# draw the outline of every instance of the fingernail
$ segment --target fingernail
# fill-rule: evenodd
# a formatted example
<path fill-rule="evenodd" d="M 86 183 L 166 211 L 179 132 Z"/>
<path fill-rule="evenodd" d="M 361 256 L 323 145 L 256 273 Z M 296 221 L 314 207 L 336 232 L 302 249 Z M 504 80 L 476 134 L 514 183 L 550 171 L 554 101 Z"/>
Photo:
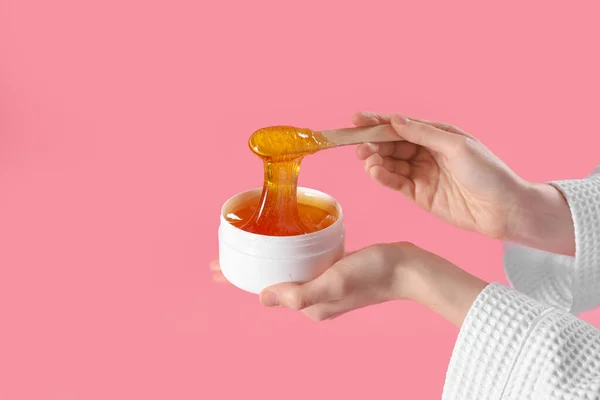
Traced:
<path fill-rule="evenodd" d="M 404 124 L 408 123 L 408 119 L 405 117 L 400 115 L 396 115 L 393 117 L 393 121 L 397 124 Z"/>
<path fill-rule="evenodd" d="M 279 303 L 278 294 L 274 292 L 269 291 L 265 291 L 261 296 L 261 300 L 260 298 L 262 304 L 267 307 L 274 307 L 279 305 Z"/>
<path fill-rule="evenodd" d="M 377 144 L 371 143 L 367 143 L 367 145 L 371 151 L 376 152 L 378 151 L 379 147 Z"/>

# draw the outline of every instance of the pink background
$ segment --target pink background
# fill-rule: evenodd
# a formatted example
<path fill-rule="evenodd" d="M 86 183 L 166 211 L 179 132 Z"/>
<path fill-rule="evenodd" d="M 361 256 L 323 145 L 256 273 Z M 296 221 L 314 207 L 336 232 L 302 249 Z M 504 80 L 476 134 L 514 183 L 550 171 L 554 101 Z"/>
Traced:
<path fill-rule="evenodd" d="M 368 1 L 272 1 L 0 0 L 0 399 L 16 399 L 416 399 L 438 399 L 457 330 L 420 306 L 406 303 L 387 304 L 359 311 L 331 322 L 315 323 L 292 311 L 264 309 L 253 295 L 211 283 L 207 262 L 216 255 L 219 207 L 230 195 L 261 184 L 261 163 L 247 150 L 246 139 L 258 127 L 275 124 L 291 124 L 319 129 L 347 126 L 354 110 L 394 111 L 453 123 L 476 135 L 525 178 L 541 180 L 584 176 L 598 163 L 598 114 L 599 76 L 597 1 L 558 6 L 545 2 L 506 1 L 494 6 L 486 2 Z M 370 182 L 350 148 L 329 151 L 305 159 L 300 184 L 329 192 L 342 203 L 346 214 L 350 250 L 380 241 L 409 240 L 446 257 L 483 278 L 503 281 L 500 243 L 447 227 L 397 195 Z M 585 318 L 600 326 L 600 314 L 587 314 Z"/>

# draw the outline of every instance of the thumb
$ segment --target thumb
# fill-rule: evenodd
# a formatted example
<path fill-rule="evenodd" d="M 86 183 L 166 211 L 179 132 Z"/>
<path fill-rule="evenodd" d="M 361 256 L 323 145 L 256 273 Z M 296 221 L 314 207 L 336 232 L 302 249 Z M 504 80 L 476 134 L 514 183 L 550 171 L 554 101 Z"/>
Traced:
<path fill-rule="evenodd" d="M 291 283 L 283 283 L 271 286 L 263 290 L 260 296 L 260 301 L 264 306 L 271 307 L 275 307 L 279 306 L 297 310 L 301 310 L 319 303 L 343 297 L 345 288 L 344 278 L 338 273 L 334 273 L 333 268 L 331 268 L 312 281 L 303 284 Z"/>
<path fill-rule="evenodd" d="M 303 292 L 301 285 L 294 283 L 281 283 L 269 287 L 263 290 L 260 295 L 260 302 L 267 307 L 285 307 L 300 310 L 311 305 L 309 300 Z"/>
<path fill-rule="evenodd" d="M 464 140 L 463 136 L 439 129 L 431 125 L 413 120 L 400 115 L 395 115 L 391 120 L 391 125 L 400 137 L 410 142 L 444 154 L 451 152 L 462 144 Z"/>

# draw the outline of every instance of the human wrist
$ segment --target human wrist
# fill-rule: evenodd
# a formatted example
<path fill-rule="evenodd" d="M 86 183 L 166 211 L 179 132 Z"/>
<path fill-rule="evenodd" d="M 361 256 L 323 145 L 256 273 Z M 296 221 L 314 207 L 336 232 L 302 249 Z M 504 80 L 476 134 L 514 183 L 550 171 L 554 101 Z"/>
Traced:
<path fill-rule="evenodd" d="M 527 183 L 523 184 L 518 195 L 518 200 L 509 217 L 505 240 L 511 242 L 555 253 L 573 256 L 575 252 L 575 242 L 574 225 L 568 203 L 560 190 L 551 184 L 545 183 Z"/>
<path fill-rule="evenodd" d="M 408 293 L 408 298 L 422 305 L 446 319 L 459 328 L 475 300 L 488 283 L 470 274 L 444 259 L 434 256 L 429 262 L 413 264 L 406 274 L 411 289 Z"/>

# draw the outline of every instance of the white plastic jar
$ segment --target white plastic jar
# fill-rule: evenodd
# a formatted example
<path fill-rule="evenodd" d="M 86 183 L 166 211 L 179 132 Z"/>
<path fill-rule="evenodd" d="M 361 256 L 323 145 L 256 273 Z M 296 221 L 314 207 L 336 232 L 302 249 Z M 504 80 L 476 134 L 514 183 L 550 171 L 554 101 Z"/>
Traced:
<path fill-rule="evenodd" d="M 307 198 L 315 198 L 337 209 L 338 219 L 330 226 L 322 230 L 308 234 L 295 236 L 266 236 L 244 231 L 230 224 L 225 216 L 239 204 L 261 194 L 260 188 L 247 191 L 236 195 L 226 201 L 221 210 L 219 233 L 219 261 L 222 272 L 229 282 L 241 289 L 258 295 L 265 287 L 284 282 L 304 282 L 314 279 L 342 257 L 345 252 L 345 231 L 341 206 L 332 196 L 313 189 L 298 187 L 298 199 Z"/>

